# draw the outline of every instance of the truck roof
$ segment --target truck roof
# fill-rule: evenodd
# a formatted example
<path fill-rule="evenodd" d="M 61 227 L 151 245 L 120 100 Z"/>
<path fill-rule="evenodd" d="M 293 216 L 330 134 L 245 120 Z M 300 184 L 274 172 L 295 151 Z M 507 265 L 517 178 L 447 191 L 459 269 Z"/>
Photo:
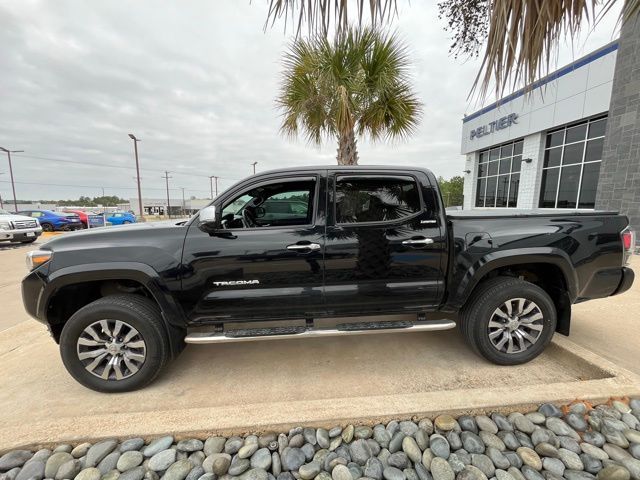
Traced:
<path fill-rule="evenodd" d="M 429 169 L 413 166 L 401 166 L 379 165 L 308 165 L 306 166 L 294 167 L 270 170 L 258 173 L 255 176 L 267 175 L 277 173 L 285 173 L 316 172 L 320 170 L 357 171 L 357 170 L 370 171 L 390 171 L 395 172 L 420 171 L 432 176 L 433 174 Z"/>

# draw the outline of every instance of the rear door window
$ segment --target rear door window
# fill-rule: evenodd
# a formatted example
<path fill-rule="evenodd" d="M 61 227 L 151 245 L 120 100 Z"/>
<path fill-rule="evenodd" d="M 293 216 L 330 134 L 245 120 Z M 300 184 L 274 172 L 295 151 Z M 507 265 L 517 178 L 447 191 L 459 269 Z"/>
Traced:
<path fill-rule="evenodd" d="M 419 191 L 415 178 L 408 176 L 362 176 L 340 175 L 336 178 L 335 201 L 335 216 L 337 224 L 352 224 L 395 221 L 412 216 L 422 210 L 421 200 Z"/>

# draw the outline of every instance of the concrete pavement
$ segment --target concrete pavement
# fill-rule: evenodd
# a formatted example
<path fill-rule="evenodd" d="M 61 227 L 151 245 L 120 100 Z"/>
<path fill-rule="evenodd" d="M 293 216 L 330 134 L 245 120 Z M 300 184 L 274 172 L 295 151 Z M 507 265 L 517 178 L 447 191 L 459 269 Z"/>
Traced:
<path fill-rule="evenodd" d="M 640 381 L 628 369 L 640 374 L 637 359 L 640 282 L 626 295 L 575 306 L 571 342 L 559 335 L 545 354 L 525 366 L 499 368 L 470 353 L 457 331 L 263 342 L 209 346 L 190 346 L 153 385 L 141 391 L 117 395 L 98 394 L 79 385 L 64 371 L 56 345 L 48 336 L 45 327 L 27 317 L 20 300 L 19 281 L 26 271 L 23 261 L 27 248 L 0 249 L 0 376 L 0 450 L 19 445 L 112 436 L 209 433 L 236 433 L 305 424 L 325 426 L 349 421 L 371 422 L 391 418 L 406 418 L 444 411 L 481 411 L 489 409 L 507 409 L 548 401 L 569 401 L 575 398 L 604 399 L 611 395 L 640 394 Z M 633 259 L 636 270 L 640 270 L 640 258 Z"/>

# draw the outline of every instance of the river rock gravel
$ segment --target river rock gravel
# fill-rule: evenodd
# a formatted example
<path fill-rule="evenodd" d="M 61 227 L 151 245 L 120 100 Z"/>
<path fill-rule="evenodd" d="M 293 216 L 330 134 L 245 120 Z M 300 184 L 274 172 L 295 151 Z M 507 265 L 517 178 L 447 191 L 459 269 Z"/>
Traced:
<path fill-rule="evenodd" d="M 0 456 L 0 480 L 333 480 L 640 480 L 640 398 L 627 401 L 616 400 L 595 407 L 578 402 L 563 406 L 543 403 L 537 411 L 455 416 L 443 414 L 431 419 L 392 421 L 386 424 L 368 425 L 329 425 L 325 428 L 298 427 L 286 432 L 264 432 L 259 435 L 177 439 L 170 435 L 146 441 L 142 438 L 110 439 L 75 445 L 63 443 L 51 449 L 4 451 Z"/>

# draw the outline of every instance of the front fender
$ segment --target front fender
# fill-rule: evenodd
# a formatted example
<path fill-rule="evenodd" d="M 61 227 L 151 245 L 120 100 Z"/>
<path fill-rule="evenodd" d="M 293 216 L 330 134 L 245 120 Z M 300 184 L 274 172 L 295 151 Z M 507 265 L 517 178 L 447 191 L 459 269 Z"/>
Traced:
<path fill-rule="evenodd" d="M 578 280 L 576 272 L 567 253 L 559 249 L 551 247 L 535 247 L 531 248 L 522 248 L 511 250 L 502 250 L 489 252 L 472 262 L 461 275 L 453 275 L 449 283 L 450 295 L 447 302 L 448 306 L 456 310 L 462 307 L 466 302 L 477 285 L 491 272 L 497 269 L 513 265 L 532 264 L 548 264 L 556 266 L 562 271 L 567 288 L 570 301 L 572 302 L 577 298 Z M 465 267 L 461 263 L 455 267 L 460 270 Z"/>

